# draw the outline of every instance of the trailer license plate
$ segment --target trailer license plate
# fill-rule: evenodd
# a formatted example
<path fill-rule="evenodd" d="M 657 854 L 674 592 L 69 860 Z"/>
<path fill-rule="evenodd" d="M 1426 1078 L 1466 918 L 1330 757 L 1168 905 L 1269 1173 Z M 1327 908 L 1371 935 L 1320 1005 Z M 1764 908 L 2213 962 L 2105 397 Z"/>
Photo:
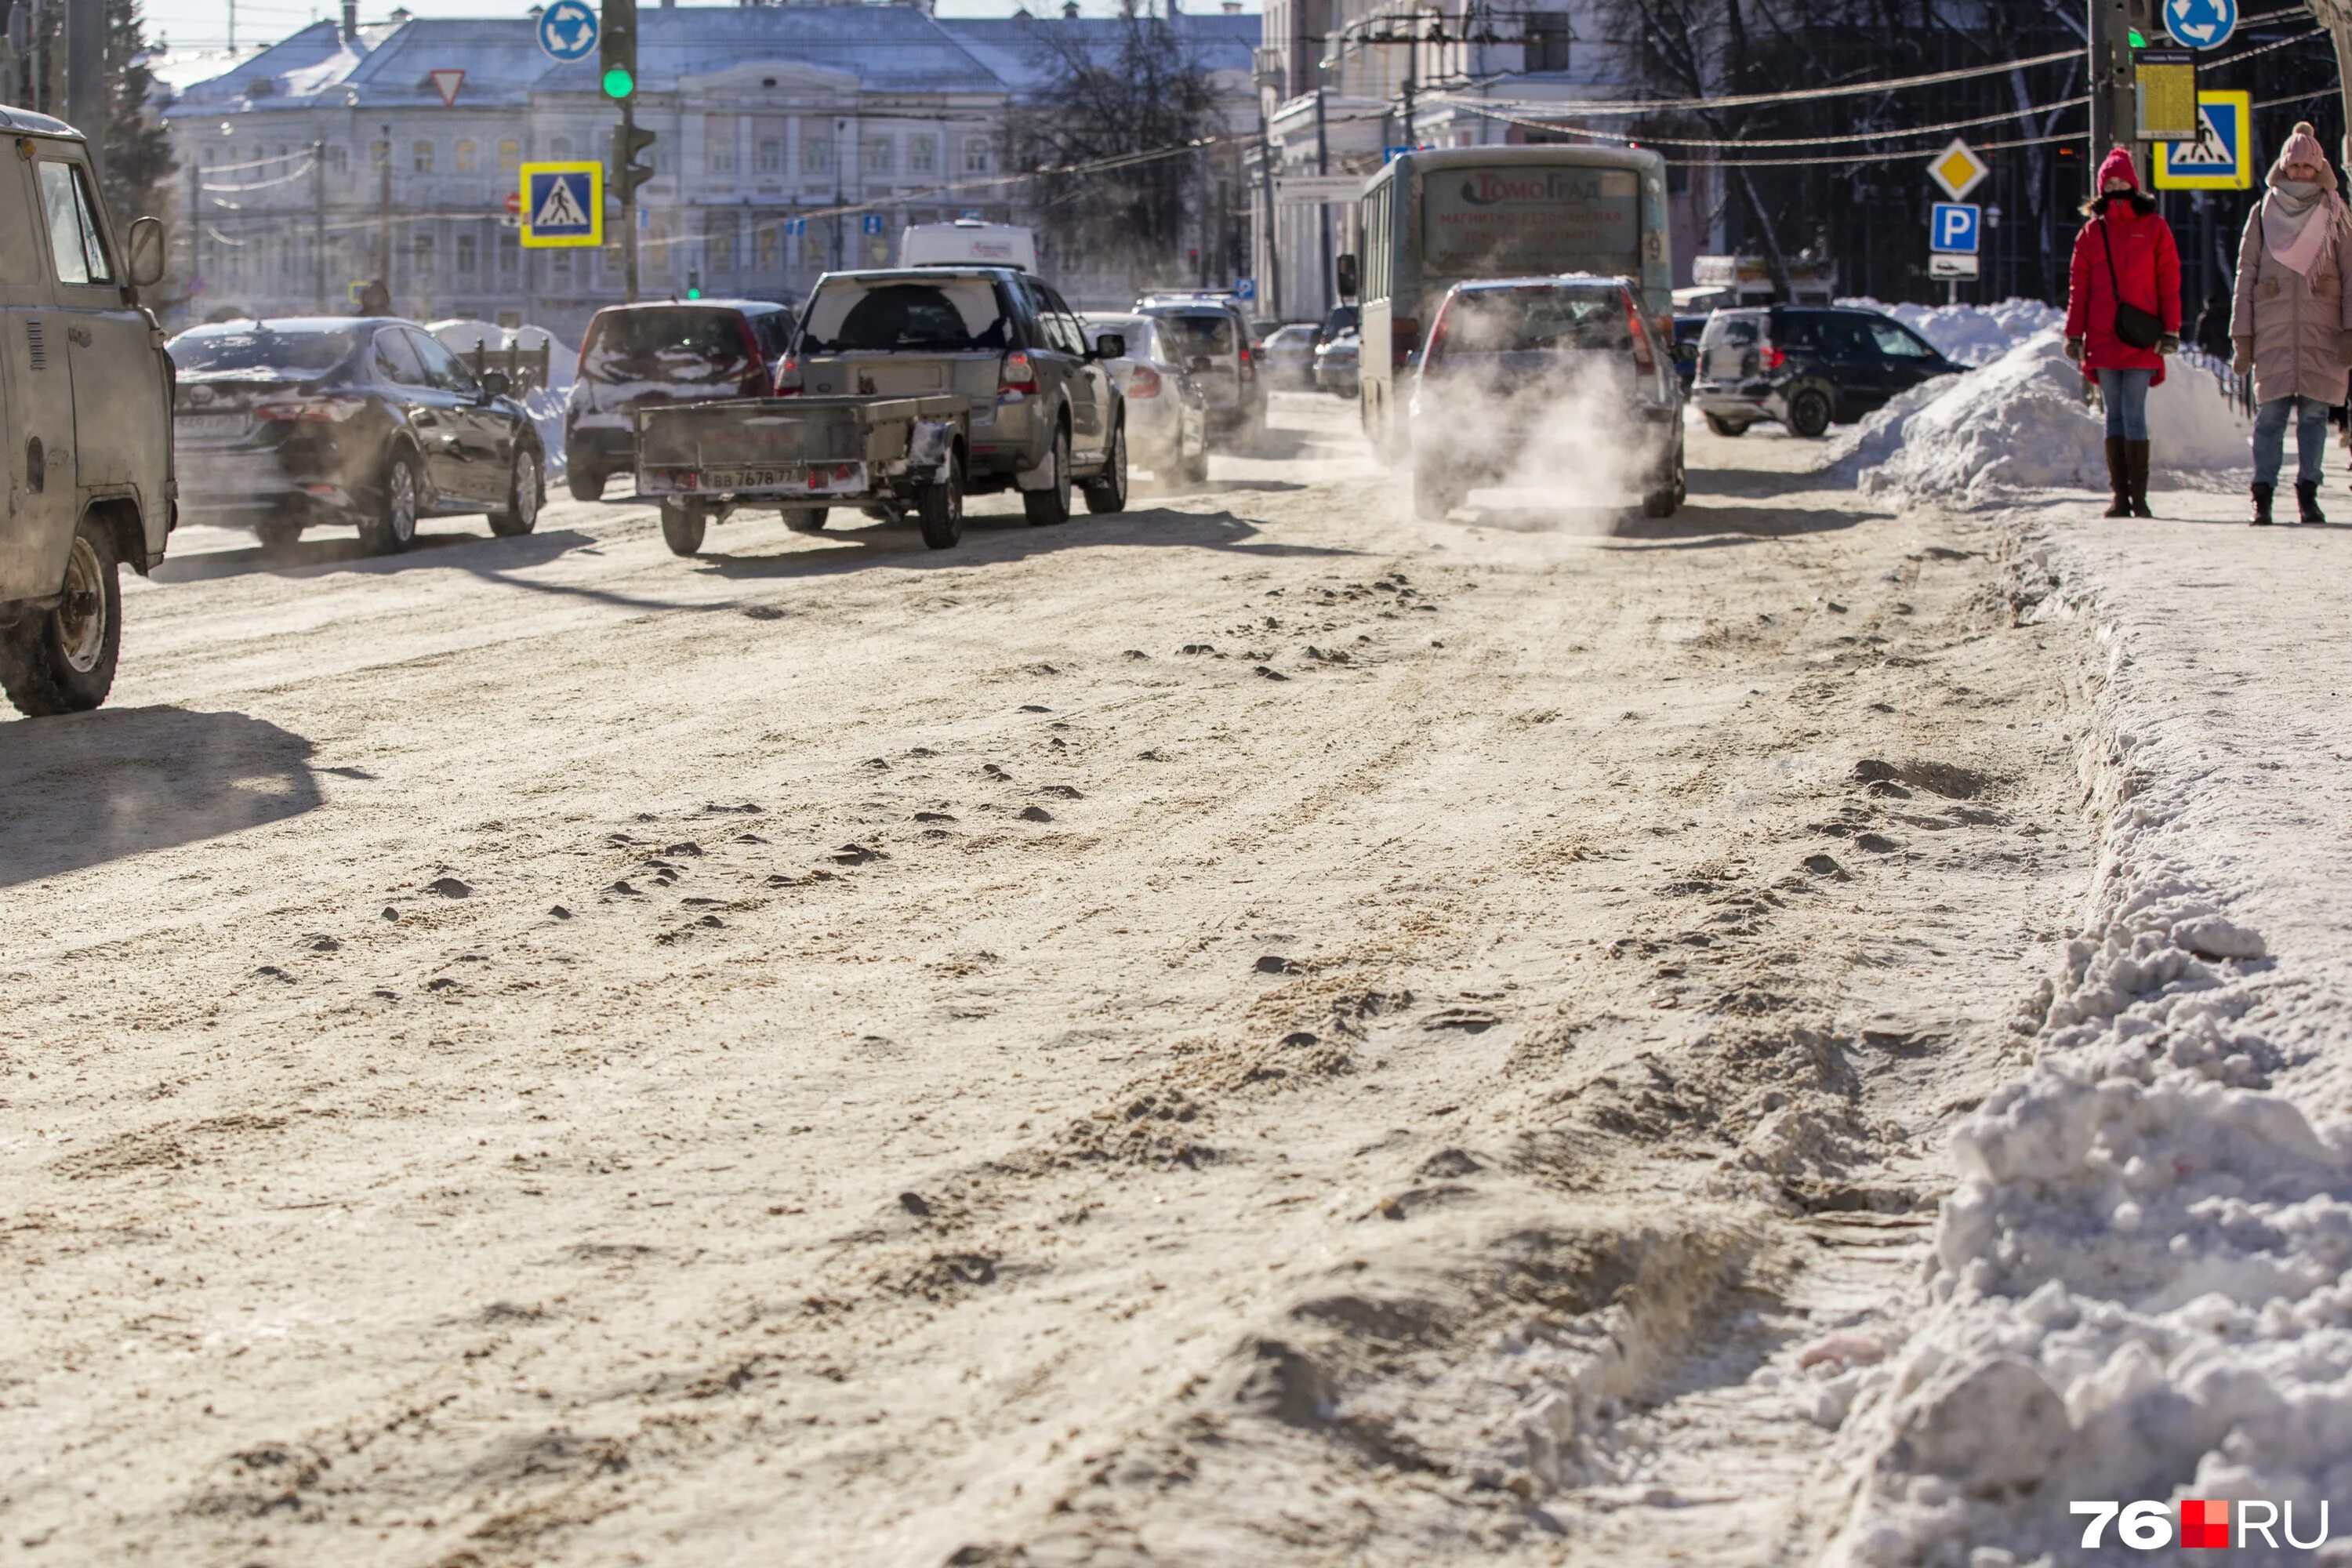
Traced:
<path fill-rule="evenodd" d="M 761 489 L 799 485 L 802 481 L 802 472 L 796 468 L 778 468 L 706 469 L 703 474 L 704 487 L 711 489 L 732 490 Z"/>

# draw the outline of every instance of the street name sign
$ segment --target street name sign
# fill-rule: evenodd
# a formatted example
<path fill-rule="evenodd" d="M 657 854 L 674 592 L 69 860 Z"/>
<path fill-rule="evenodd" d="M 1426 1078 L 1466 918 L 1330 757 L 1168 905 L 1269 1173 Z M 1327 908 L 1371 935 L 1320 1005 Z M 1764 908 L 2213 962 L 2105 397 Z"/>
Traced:
<path fill-rule="evenodd" d="M 1979 258 L 1974 255 L 1966 255 L 1937 253 L 1930 256 L 1928 272 L 1929 279 L 1943 280 L 1971 280 L 1979 278 Z"/>
<path fill-rule="evenodd" d="M 2158 189 L 2187 190 L 2244 190 L 2252 188 L 2251 140 L 2251 93 L 2244 90 L 2211 90 L 2198 93 L 2200 132 L 2195 140 L 2157 142 L 2153 184 Z"/>
<path fill-rule="evenodd" d="M 1288 174 L 1276 176 L 1275 184 L 1276 205 L 1349 205 L 1360 199 L 1364 176 L 1354 174 Z"/>
<path fill-rule="evenodd" d="M 520 167 L 520 204 L 521 218 L 520 242 L 525 248 L 591 247 L 603 245 L 603 163 L 593 162 L 527 163 Z"/>
<path fill-rule="evenodd" d="M 2212 48 L 2229 40 L 2238 23 L 2237 0 L 2161 0 L 2166 29 L 2175 42 L 2188 48 Z"/>
<path fill-rule="evenodd" d="M 1953 203 L 1964 201 L 1969 193 L 1990 173 L 1990 166 L 1961 138 L 1956 138 L 1929 162 L 1928 170 L 1931 179 L 1943 189 Z"/>
<path fill-rule="evenodd" d="M 582 0 L 554 0 L 540 16 L 537 32 L 539 44 L 544 53 L 559 62 L 569 63 L 585 58 L 596 51 L 600 29 L 597 13 Z"/>
<path fill-rule="evenodd" d="M 1938 203 L 1932 205 L 1930 229 L 1931 252 L 1974 256 L 1979 252 L 1981 228 L 1980 208 L 1973 204 Z"/>
<path fill-rule="evenodd" d="M 2136 85 L 2138 141 L 2193 139 L 2199 132 L 2195 54 L 2186 50 L 2143 50 L 2136 58 Z"/>

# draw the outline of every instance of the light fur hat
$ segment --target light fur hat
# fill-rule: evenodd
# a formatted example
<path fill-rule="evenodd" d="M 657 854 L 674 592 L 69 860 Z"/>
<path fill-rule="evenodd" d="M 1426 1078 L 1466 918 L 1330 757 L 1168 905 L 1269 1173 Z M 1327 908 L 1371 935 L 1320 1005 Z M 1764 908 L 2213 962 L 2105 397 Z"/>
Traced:
<path fill-rule="evenodd" d="M 2337 188 L 2336 177 L 2310 121 L 2299 121 L 2281 147 L 2273 167 L 2273 174 L 2282 175 L 2289 163 L 2305 163 L 2320 170 L 2319 184 L 2331 192 Z"/>

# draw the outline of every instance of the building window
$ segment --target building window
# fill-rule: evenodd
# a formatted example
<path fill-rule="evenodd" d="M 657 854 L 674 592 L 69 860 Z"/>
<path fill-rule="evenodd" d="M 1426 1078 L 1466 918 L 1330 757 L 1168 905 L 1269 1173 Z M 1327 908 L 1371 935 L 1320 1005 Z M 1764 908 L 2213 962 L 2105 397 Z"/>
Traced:
<path fill-rule="evenodd" d="M 780 137 L 763 137 L 756 143 L 755 168 L 757 173 L 763 175 L 781 175 L 783 165 L 783 142 Z"/>
<path fill-rule="evenodd" d="M 672 270 L 671 245 L 669 241 L 670 225 L 667 215 L 656 214 L 648 219 L 640 247 L 640 265 L 654 273 L 666 276 Z"/>
<path fill-rule="evenodd" d="M 468 138 L 457 141 L 454 147 L 454 170 L 459 174 L 472 174 L 478 172 L 478 152 L 477 143 Z"/>
<path fill-rule="evenodd" d="M 731 273 L 737 267 L 738 216 L 732 213 L 712 214 L 708 237 L 711 268 L 717 273 Z"/>
<path fill-rule="evenodd" d="M 572 143 L 567 136 L 554 136 L 550 139 L 548 154 L 551 161 L 567 161 L 572 157 Z"/>
<path fill-rule="evenodd" d="M 504 139 L 499 144 L 499 173 L 510 174 L 519 173 L 520 164 L 520 153 L 519 141 L 512 139 Z"/>
<path fill-rule="evenodd" d="M 894 147 L 892 142 L 884 138 L 873 138 L 865 142 L 863 152 L 863 169 L 867 175 L 890 174 L 894 166 Z"/>
<path fill-rule="evenodd" d="M 738 170 L 737 127 L 735 116 L 705 116 L 706 170 L 712 175 L 733 175 Z"/>
<path fill-rule="evenodd" d="M 963 146 L 963 172 L 968 174 L 988 174 L 990 166 L 990 145 L 985 137 L 971 137 L 966 140 Z"/>
<path fill-rule="evenodd" d="M 340 174 L 348 173 L 349 163 L 348 148 L 341 144 L 331 144 L 324 147 L 323 152 L 326 171 L 331 174 Z"/>
<path fill-rule="evenodd" d="M 272 172 L 278 174 L 287 173 L 290 159 L 290 147 L 287 144 L 281 143 L 277 146 L 275 165 Z"/>
<path fill-rule="evenodd" d="M 909 139 L 908 150 L 908 166 L 909 174 L 928 175 L 936 173 L 938 164 L 937 138 L 927 134 L 919 134 Z"/>
<path fill-rule="evenodd" d="M 455 240 L 456 270 L 460 276 L 470 277 L 476 273 L 478 263 L 476 236 L 460 234 Z"/>
<path fill-rule="evenodd" d="M 1563 72 L 1570 69 L 1570 17 L 1563 12 L 1531 11 L 1525 16 L 1525 48 L 1524 69 L 1528 72 Z"/>
<path fill-rule="evenodd" d="M 819 135 L 803 136 L 802 146 L 802 170 L 806 174 L 820 174 L 832 173 L 834 166 L 833 142 L 829 137 Z"/>
<path fill-rule="evenodd" d="M 387 142 L 379 140 L 371 142 L 372 168 L 380 172 L 388 166 L 391 156 L 391 144 Z"/>
<path fill-rule="evenodd" d="M 510 231 L 501 233 L 497 241 L 498 254 L 498 270 L 502 280 L 511 284 L 519 270 L 520 250 L 519 237 Z"/>
<path fill-rule="evenodd" d="M 435 237 L 429 234 L 420 234 L 415 238 L 414 255 L 414 276 L 419 279 L 430 279 L 435 274 L 436 253 Z"/>
<path fill-rule="evenodd" d="M 756 230 L 757 267 L 760 271 L 775 271 L 781 267 L 780 244 L 781 220 L 772 219 L 759 225 Z"/>
<path fill-rule="evenodd" d="M 412 146 L 412 168 L 414 173 L 429 174 L 435 171 L 435 145 L 432 142 L 421 140 L 414 142 Z"/>

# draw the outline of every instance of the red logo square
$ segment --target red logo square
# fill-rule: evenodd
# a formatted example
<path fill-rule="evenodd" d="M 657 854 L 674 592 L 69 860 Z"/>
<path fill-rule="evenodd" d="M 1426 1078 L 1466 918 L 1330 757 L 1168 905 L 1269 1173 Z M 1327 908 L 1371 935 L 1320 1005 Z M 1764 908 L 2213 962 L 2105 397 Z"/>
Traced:
<path fill-rule="evenodd" d="M 2229 1535 L 2229 1504 L 2227 1500 L 2183 1500 L 2179 1504 L 2180 1524 L 2180 1546 L 2190 1549 L 2227 1548 L 2231 1545 Z"/>

